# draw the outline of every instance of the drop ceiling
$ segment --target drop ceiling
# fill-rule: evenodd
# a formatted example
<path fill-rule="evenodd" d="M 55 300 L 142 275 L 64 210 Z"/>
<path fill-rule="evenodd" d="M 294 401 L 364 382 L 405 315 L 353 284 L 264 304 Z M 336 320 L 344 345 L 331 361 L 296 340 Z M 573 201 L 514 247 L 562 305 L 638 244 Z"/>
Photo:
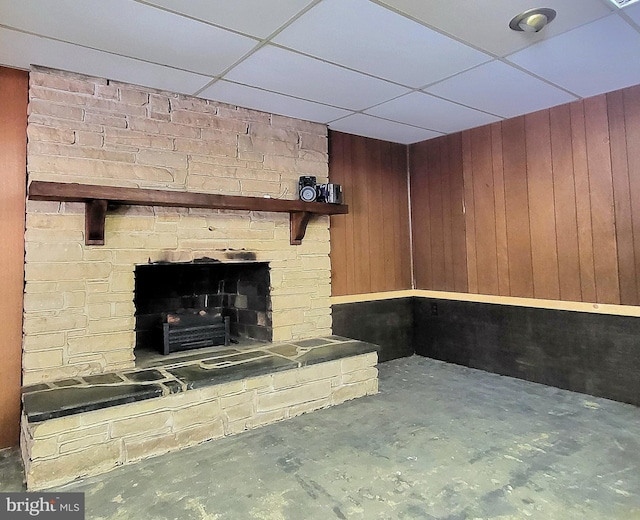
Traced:
<path fill-rule="evenodd" d="M 525 0 L 190 0 L 0 0 L 0 65 L 27 69 L 33 64 L 77 72 L 177 92 L 322 123 L 335 130 L 401 143 L 416 142 L 640 83 L 640 2 L 619 10 L 608 0 L 544 0 L 544 5 Z M 514 32 L 508 26 L 512 16 L 536 6 L 556 9 L 557 18 L 539 33 Z"/>

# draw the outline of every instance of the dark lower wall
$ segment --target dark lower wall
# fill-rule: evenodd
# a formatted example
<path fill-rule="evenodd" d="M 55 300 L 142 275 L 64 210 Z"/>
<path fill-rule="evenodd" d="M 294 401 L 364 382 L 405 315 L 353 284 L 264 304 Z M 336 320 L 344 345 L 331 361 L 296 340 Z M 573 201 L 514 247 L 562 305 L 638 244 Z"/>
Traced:
<path fill-rule="evenodd" d="M 640 318 L 457 301 L 414 298 L 414 346 L 417 354 L 445 361 L 587 394 L 629 403 L 640 406 Z M 433 311 L 437 305 L 437 316 Z"/>
<path fill-rule="evenodd" d="M 414 353 L 413 344 L 413 298 L 400 298 L 396 299 L 340 304 L 332 305 L 333 329 L 334 334 L 372 343 L 380 346 L 379 361 L 383 362 L 392 359 L 409 356 Z"/>

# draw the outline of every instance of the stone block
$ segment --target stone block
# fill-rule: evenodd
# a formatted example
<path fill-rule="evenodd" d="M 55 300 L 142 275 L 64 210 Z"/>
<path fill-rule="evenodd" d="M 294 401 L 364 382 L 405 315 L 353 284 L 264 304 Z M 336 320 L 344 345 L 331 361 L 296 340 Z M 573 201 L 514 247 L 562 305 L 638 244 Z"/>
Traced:
<path fill-rule="evenodd" d="M 24 295 L 24 310 L 31 312 L 38 311 L 57 310 L 63 308 L 65 303 L 63 294 L 59 293 L 30 293 Z"/>
<path fill-rule="evenodd" d="M 266 388 L 270 388 L 272 384 L 272 375 L 263 375 L 265 376 L 254 377 L 244 380 L 244 387 L 246 390 L 250 390 L 254 389 L 261 390 Z"/>
<path fill-rule="evenodd" d="M 35 490 L 62 484 L 80 477 L 103 473 L 122 463 L 123 459 L 119 442 L 110 442 L 104 444 L 93 446 L 89 449 L 73 453 L 62 455 L 56 458 L 44 460 L 34 461 L 30 464 L 26 474 L 28 490 Z"/>
<path fill-rule="evenodd" d="M 321 380 L 330 379 L 341 374 L 341 365 L 340 360 L 336 360 L 306 367 L 298 370 L 298 382 L 305 383 L 316 380 Z"/>
<path fill-rule="evenodd" d="M 147 104 L 149 98 L 149 94 L 145 91 L 126 88 L 120 87 L 119 89 L 120 101 L 125 104 L 131 105 L 140 106 Z"/>
<path fill-rule="evenodd" d="M 248 126 L 245 122 L 234 119 L 220 117 L 216 115 L 199 112 L 194 112 L 182 110 L 176 110 L 171 113 L 171 121 L 175 123 L 192 126 L 200 128 L 212 128 L 238 134 L 246 134 Z"/>
<path fill-rule="evenodd" d="M 23 365 L 31 369 L 41 369 L 51 367 L 57 367 L 63 365 L 63 349 L 47 349 L 49 350 L 37 351 L 28 351 L 23 354 Z"/>
<path fill-rule="evenodd" d="M 327 136 L 315 133 L 302 132 L 298 135 L 300 135 L 300 149 L 305 150 L 318 152 L 324 154 L 328 154 L 328 140 Z"/>
<path fill-rule="evenodd" d="M 159 412 L 136 416 L 116 421 L 111 425 L 110 434 L 113 439 L 130 436 L 145 434 L 153 434 L 153 431 L 162 430 L 170 426 L 172 417 L 171 412 L 167 411 L 159 411 Z"/>
<path fill-rule="evenodd" d="M 96 445 L 99 445 L 108 441 L 109 437 L 106 431 L 105 432 L 93 435 L 87 434 L 80 438 L 65 442 L 60 441 L 59 453 L 62 454 L 74 452 L 86 449 Z"/>
<path fill-rule="evenodd" d="M 118 128 L 127 128 L 127 121 L 124 115 L 119 116 L 115 115 L 110 115 L 98 113 L 94 113 L 87 111 L 86 115 L 84 120 L 88 123 L 98 124 L 98 125 L 111 127 Z"/>
<path fill-rule="evenodd" d="M 346 384 L 350 384 L 369 380 L 377 378 L 378 374 L 378 369 L 374 367 L 369 367 L 342 374 L 341 379 L 341 383 Z"/>
<path fill-rule="evenodd" d="M 344 373 L 353 372 L 362 369 L 364 369 L 375 366 L 377 363 L 377 353 L 373 352 L 366 354 L 346 358 L 341 361 L 342 365 L 342 371 L 344 375 Z"/>
<path fill-rule="evenodd" d="M 221 414 L 220 403 L 217 400 L 206 402 L 173 411 L 173 429 L 176 431 L 192 427 L 199 424 L 207 423 L 211 423 L 220 418 Z"/>
<path fill-rule="evenodd" d="M 354 399 L 368 394 L 369 386 L 366 381 L 342 386 L 334 390 L 331 396 L 331 400 L 332 404 L 339 404 L 348 400 Z"/>
<path fill-rule="evenodd" d="M 135 461 L 177 450 L 180 446 L 174 434 L 164 434 L 155 436 L 131 439 L 124 439 L 124 452 L 126 461 Z"/>
<path fill-rule="evenodd" d="M 88 334 L 99 334 L 110 333 L 133 330 L 135 323 L 135 318 L 132 316 L 122 318 L 114 318 L 94 320 L 90 320 L 88 324 Z"/>
<path fill-rule="evenodd" d="M 73 144 L 75 139 L 74 131 L 70 129 L 59 129 L 34 124 L 28 126 L 27 130 L 28 138 L 30 143 L 37 142 L 48 142 L 68 144 Z"/>
<path fill-rule="evenodd" d="M 291 370 L 275 373 L 272 375 L 273 381 L 273 388 L 277 390 L 284 388 L 289 388 L 298 385 L 298 369 L 294 370 Z"/>
<path fill-rule="evenodd" d="M 331 398 L 324 398 L 317 400 L 297 405 L 292 406 L 288 409 L 288 413 L 289 417 L 293 417 L 301 415 L 308 412 L 320 409 L 325 408 L 331 405 Z"/>
<path fill-rule="evenodd" d="M 50 437 L 45 439 L 40 439 L 30 442 L 30 445 L 28 449 L 28 456 L 33 461 L 40 459 L 50 458 L 57 455 L 59 452 L 59 443 L 55 437 Z"/>
<path fill-rule="evenodd" d="M 272 393 L 258 395 L 256 412 L 261 412 L 270 411 L 282 408 L 286 408 L 304 403 L 318 400 L 329 397 L 331 393 L 331 385 L 330 381 L 321 381 L 312 383 L 299 387 L 275 391 Z"/>
<path fill-rule="evenodd" d="M 214 439 L 220 438 L 224 436 L 224 428 L 222 420 L 220 419 L 206 424 L 196 426 L 179 431 L 174 434 L 179 446 L 190 446 Z"/>
<path fill-rule="evenodd" d="M 60 347 L 64 346 L 66 341 L 66 336 L 65 332 L 49 333 L 45 333 L 42 334 L 25 336 L 23 340 L 23 349 L 25 352 L 29 351 L 46 349 Z"/>
<path fill-rule="evenodd" d="M 265 425 L 271 424 L 284 419 L 288 417 L 285 409 L 279 409 L 270 412 L 258 413 L 251 417 L 246 420 L 246 424 L 247 428 L 252 429 Z"/>
<path fill-rule="evenodd" d="M 79 107 L 54 104 L 44 100 L 31 99 L 29 103 L 29 114 L 38 114 L 46 116 L 77 121 L 82 121 L 84 116 L 84 110 Z"/>
<path fill-rule="evenodd" d="M 234 422 L 243 419 L 247 419 L 253 415 L 253 406 L 252 402 L 246 402 L 234 406 L 224 407 L 223 412 L 226 419 L 230 422 Z"/>
<path fill-rule="evenodd" d="M 61 76 L 57 74 L 53 74 L 41 72 L 37 72 L 32 70 L 29 75 L 29 82 L 30 86 L 41 86 L 52 89 L 56 89 L 65 92 L 73 92 L 93 95 L 95 91 L 95 84 L 92 82 L 85 79 L 74 79 Z"/>
<path fill-rule="evenodd" d="M 220 156 L 234 158 L 236 157 L 237 150 L 235 142 L 231 143 L 209 139 L 198 140 L 176 139 L 175 142 L 175 151 L 184 152 L 191 154 L 197 154 L 203 156 Z M 212 171 L 210 167 L 208 171 Z"/>

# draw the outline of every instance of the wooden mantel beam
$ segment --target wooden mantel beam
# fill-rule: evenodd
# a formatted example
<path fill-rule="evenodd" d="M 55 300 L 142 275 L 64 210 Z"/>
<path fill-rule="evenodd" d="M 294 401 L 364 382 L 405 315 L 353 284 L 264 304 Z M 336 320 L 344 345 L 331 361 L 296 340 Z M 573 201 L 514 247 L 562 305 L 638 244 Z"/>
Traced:
<path fill-rule="evenodd" d="M 299 245 L 303 239 L 308 222 L 313 215 L 332 215 L 348 213 L 348 205 L 267 198 L 184 192 L 184 191 L 118 187 L 82 184 L 39 181 L 32 181 L 29 186 L 28 196 L 29 200 L 76 202 L 85 202 L 85 244 L 90 245 L 104 245 L 104 226 L 108 204 L 215 209 L 290 213 L 291 245 Z"/>

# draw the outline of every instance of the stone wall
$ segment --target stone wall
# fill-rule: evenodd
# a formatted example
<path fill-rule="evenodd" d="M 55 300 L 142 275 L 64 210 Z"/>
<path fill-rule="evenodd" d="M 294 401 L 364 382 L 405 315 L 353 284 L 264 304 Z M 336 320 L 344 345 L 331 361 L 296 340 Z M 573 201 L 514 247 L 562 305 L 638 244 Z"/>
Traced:
<path fill-rule="evenodd" d="M 256 261 L 270 262 L 274 342 L 331 334 L 329 217 L 314 217 L 301 246 L 290 246 L 288 214 L 239 211 L 192 210 L 176 208 L 122 207 L 107 214 L 105 246 L 84 246 L 84 204 L 28 201 L 26 221 L 23 384 L 126 368 L 134 365 L 134 320 L 133 289 L 135 264 L 160 261 L 189 261 L 204 257 L 226 261 L 234 258 L 239 249 L 256 253 Z M 299 175 L 314 175 L 324 183 L 328 177 L 326 126 L 171 93 L 46 69 L 34 69 L 30 75 L 28 135 L 28 179 L 240 195 L 297 198 L 297 182 Z"/>
<path fill-rule="evenodd" d="M 378 393 L 377 354 L 374 352 L 277 373 L 259 376 L 147 400 L 30 424 L 23 415 L 22 445 L 28 489 L 38 489 L 66 483 L 78 477 L 103 473 L 118 466 L 240 432 L 330 406 L 358 397 Z"/>

